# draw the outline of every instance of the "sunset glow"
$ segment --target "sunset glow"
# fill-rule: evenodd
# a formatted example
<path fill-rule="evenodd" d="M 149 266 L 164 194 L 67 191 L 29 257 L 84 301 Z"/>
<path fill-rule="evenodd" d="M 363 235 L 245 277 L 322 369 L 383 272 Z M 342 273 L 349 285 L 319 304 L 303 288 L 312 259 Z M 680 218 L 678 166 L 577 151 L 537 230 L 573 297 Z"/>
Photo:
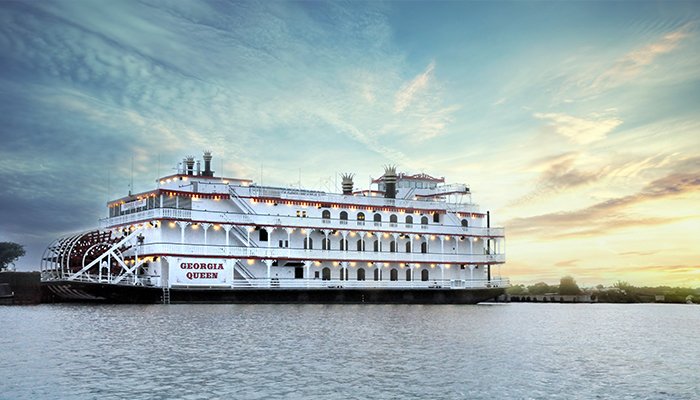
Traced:
<path fill-rule="evenodd" d="M 370 3 L 275 2 L 222 4 L 199 2 L 146 3 L 65 1 L 53 2 L 0 3 L 0 133 L 0 240 L 25 244 L 28 254 L 17 263 L 18 270 L 37 269 L 44 246 L 63 233 L 93 228 L 106 213 L 106 203 L 128 193 L 133 170 L 133 192 L 149 191 L 185 155 L 212 149 L 216 174 L 270 185 L 339 191 L 339 173 L 353 173 L 360 190 L 383 173 L 383 165 L 396 163 L 399 171 L 445 177 L 447 183 L 467 183 L 482 211 L 491 211 L 493 225 L 506 227 L 507 261 L 500 272 L 514 283 L 557 282 L 562 275 L 573 275 L 581 285 L 611 284 L 621 279 L 636 285 L 700 286 L 700 8 L 696 2 L 534 3 L 410 2 Z"/>

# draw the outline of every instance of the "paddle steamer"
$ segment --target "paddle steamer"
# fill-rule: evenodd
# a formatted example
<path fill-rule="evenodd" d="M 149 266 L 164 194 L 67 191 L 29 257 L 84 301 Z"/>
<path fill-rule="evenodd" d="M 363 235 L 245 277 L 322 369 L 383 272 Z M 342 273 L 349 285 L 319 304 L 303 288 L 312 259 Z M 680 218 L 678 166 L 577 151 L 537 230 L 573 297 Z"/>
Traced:
<path fill-rule="evenodd" d="M 391 166 L 366 190 L 355 190 L 351 173 L 342 176 L 342 193 L 263 186 L 250 180 L 215 176 L 211 168 L 212 153 L 205 151 L 202 163 L 189 156 L 177 165 L 177 173 L 158 179 L 155 189 L 108 202 L 108 216 L 100 221 L 100 228 L 59 238 L 49 245 L 42 258 L 42 286 L 46 295 L 55 301 L 87 301 L 125 303 L 420 303 L 424 304 L 475 303 L 493 298 L 503 293 L 509 282 L 500 276 L 499 269 L 505 261 L 504 228 L 490 226 L 490 214 L 482 212 L 472 202 L 469 187 L 463 184 L 446 184 L 444 179 L 422 174 L 410 175 L 398 172 Z"/>

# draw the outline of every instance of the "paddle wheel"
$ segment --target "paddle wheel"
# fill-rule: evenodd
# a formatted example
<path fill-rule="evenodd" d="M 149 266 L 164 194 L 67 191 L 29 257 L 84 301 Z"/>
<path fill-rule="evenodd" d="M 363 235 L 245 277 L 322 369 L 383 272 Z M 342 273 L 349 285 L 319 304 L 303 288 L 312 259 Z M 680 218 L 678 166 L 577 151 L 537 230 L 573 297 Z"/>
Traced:
<path fill-rule="evenodd" d="M 140 229 L 135 230 L 109 230 L 105 231 L 95 230 L 64 237 L 56 240 L 47 247 L 42 258 L 42 280 L 84 280 L 111 281 L 113 277 L 121 276 L 126 271 L 133 274 L 133 269 L 128 267 L 128 255 L 138 239 L 137 235 Z"/>

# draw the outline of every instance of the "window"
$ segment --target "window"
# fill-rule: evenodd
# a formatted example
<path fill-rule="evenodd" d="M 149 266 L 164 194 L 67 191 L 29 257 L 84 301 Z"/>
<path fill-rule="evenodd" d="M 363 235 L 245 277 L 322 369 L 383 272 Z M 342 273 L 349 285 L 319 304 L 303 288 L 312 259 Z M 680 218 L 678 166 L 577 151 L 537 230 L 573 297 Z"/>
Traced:
<path fill-rule="evenodd" d="M 361 212 L 360 211 L 357 215 L 357 220 L 360 221 L 365 221 L 365 214 Z"/>
<path fill-rule="evenodd" d="M 331 218 L 331 214 L 329 210 L 323 210 L 322 213 L 322 218 L 325 219 L 329 219 Z"/>
<path fill-rule="evenodd" d="M 331 278 L 331 272 L 329 268 L 328 267 L 324 267 L 322 271 L 322 280 L 330 280 Z"/>
<path fill-rule="evenodd" d="M 380 279 L 380 273 L 379 269 L 374 269 L 374 271 L 373 275 L 374 281 L 379 281 Z"/>
<path fill-rule="evenodd" d="M 379 213 L 375 213 L 374 216 L 374 222 L 381 222 L 382 220 L 382 218 L 380 214 Z"/>
<path fill-rule="evenodd" d="M 396 215 L 395 214 L 391 214 L 390 217 L 390 222 L 393 223 L 397 223 L 398 220 Z"/>
<path fill-rule="evenodd" d="M 411 251 L 411 241 L 407 241 L 409 242 L 406 242 L 405 247 L 405 251 L 406 253 L 410 253 Z"/>
<path fill-rule="evenodd" d="M 421 219 L 421 223 L 422 225 L 426 225 L 428 224 L 428 220 L 427 216 L 422 216 Z"/>
<path fill-rule="evenodd" d="M 304 249 L 313 249 L 313 239 L 309 237 L 308 237 L 304 239 Z"/>
<path fill-rule="evenodd" d="M 357 271 L 357 280 L 360 281 L 365 281 L 365 272 L 364 268 L 359 268 Z"/>
<path fill-rule="evenodd" d="M 260 229 L 259 232 L 259 241 L 268 241 L 268 232 L 264 229 Z"/>
<path fill-rule="evenodd" d="M 348 274 L 347 268 L 341 268 L 340 271 L 340 280 L 347 280 Z"/>
<path fill-rule="evenodd" d="M 374 251 L 374 252 L 378 252 L 379 250 L 379 240 L 375 240 L 373 245 Z"/>
<path fill-rule="evenodd" d="M 468 227 L 468 223 L 467 219 L 462 219 L 461 222 L 461 226 L 464 227 Z"/>
<path fill-rule="evenodd" d="M 429 271 L 426 269 L 425 269 L 421 271 L 421 280 L 424 281 L 428 281 L 429 279 Z"/>
<path fill-rule="evenodd" d="M 348 218 L 348 213 L 345 211 L 341 211 L 339 217 L 340 220 L 347 220 Z"/>
<path fill-rule="evenodd" d="M 440 221 L 440 214 L 436 212 L 436 213 L 433 214 L 433 222 L 435 223 L 439 223 Z"/>
<path fill-rule="evenodd" d="M 329 250 L 331 249 L 330 242 L 331 244 L 330 240 L 331 239 L 325 238 L 322 241 L 322 250 Z"/>
<path fill-rule="evenodd" d="M 423 242 L 422 244 L 421 242 L 421 253 L 427 253 L 428 247 L 428 246 L 427 242 Z"/>
<path fill-rule="evenodd" d="M 358 239 L 360 240 L 357 240 L 357 251 L 364 251 L 364 247 L 363 244 L 364 244 L 362 239 Z"/>
<path fill-rule="evenodd" d="M 405 223 L 408 224 L 413 224 L 413 217 L 411 215 L 407 215 L 409 216 L 406 216 Z"/>
<path fill-rule="evenodd" d="M 394 268 L 390 270 L 390 280 L 393 281 L 398 281 L 398 273 L 397 269 Z"/>
<path fill-rule="evenodd" d="M 348 250 L 348 243 L 347 239 L 341 239 L 340 242 L 340 250 Z"/>
<path fill-rule="evenodd" d="M 287 248 L 289 247 L 289 243 L 288 240 L 279 240 L 279 247 L 282 248 Z"/>
<path fill-rule="evenodd" d="M 411 273 L 411 269 L 406 269 L 406 274 L 405 272 L 406 277 L 406 281 L 410 281 L 412 280 Z"/>
<path fill-rule="evenodd" d="M 396 252 L 397 248 L 396 250 L 397 245 L 395 240 L 394 242 L 393 239 L 390 243 L 390 252 Z"/>

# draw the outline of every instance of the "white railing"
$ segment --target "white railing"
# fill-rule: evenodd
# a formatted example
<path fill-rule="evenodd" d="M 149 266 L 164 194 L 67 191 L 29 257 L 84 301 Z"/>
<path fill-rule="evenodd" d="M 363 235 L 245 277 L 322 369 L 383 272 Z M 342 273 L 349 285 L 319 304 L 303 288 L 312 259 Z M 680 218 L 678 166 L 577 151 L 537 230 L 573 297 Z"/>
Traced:
<path fill-rule="evenodd" d="M 161 218 L 169 218 L 226 224 L 252 225 L 273 227 L 280 226 L 304 229 L 315 229 L 322 225 L 324 229 L 348 230 L 348 226 L 340 223 L 347 220 L 314 218 L 301 218 L 290 216 L 279 216 L 223 212 L 199 210 L 188 210 L 165 208 L 158 208 L 121 216 L 101 219 L 100 223 L 102 228 Z M 504 228 L 466 227 L 455 225 L 420 224 L 422 234 L 448 235 L 495 236 L 504 236 Z M 398 223 L 396 227 L 390 227 L 392 232 L 407 234 L 415 233 L 415 225 L 408 226 Z M 382 222 L 373 222 L 375 227 L 382 228 Z M 365 221 L 357 221 L 358 224 Z"/>
<path fill-rule="evenodd" d="M 229 285 L 219 283 L 216 287 L 227 286 L 234 288 L 288 289 L 403 289 L 478 289 L 505 288 L 509 286 L 509 280 L 503 278 L 488 280 L 483 279 L 465 280 L 450 280 L 432 279 L 427 281 L 417 280 L 411 281 L 399 280 L 395 281 L 387 280 L 376 281 L 372 280 L 347 280 L 297 279 L 257 278 L 244 280 L 235 280 Z M 178 284 L 173 284 L 173 287 L 183 286 L 190 287 L 197 287 L 196 285 Z M 206 284 L 201 286 L 210 287 Z"/>
<path fill-rule="evenodd" d="M 482 279 L 446 279 L 414 280 L 410 281 L 402 280 L 384 280 L 376 281 L 371 279 L 365 280 L 340 280 L 304 279 L 250 278 L 244 279 L 235 279 L 228 283 L 196 285 L 177 283 L 171 284 L 172 287 L 216 287 L 278 289 L 375 289 L 379 288 L 386 289 L 476 289 L 505 288 L 510 286 L 509 280 L 504 278 L 495 278 L 490 280 Z M 117 276 L 100 276 L 93 274 L 82 274 L 71 281 L 112 284 L 131 286 L 136 285 L 154 287 L 160 279 L 160 275 L 149 275 L 129 276 L 114 284 Z M 42 281 L 63 280 L 60 276 L 42 277 Z"/>
<path fill-rule="evenodd" d="M 322 261 L 344 261 L 348 262 L 362 260 L 373 262 L 398 263 L 425 263 L 456 264 L 501 263 L 505 262 L 505 254 L 459 254 L 425 253 L 379 252 L 366 251 L 362 252 L 337 250 L 299 249 L 272 247 L 267 248 L 261 247 L 228 246 L 222 245 L 199 245 L 176 243 L 148 243 L 139 246 L 139 255 L 168 255 L 201 256 L 247 258 L 276 259 L 292 259 Z"/>
<path fill-rule="evenodd" d="M 99 219 L 99 225 L 102 229 L 107 228 L 112 226 L 116 226 L 139 222 L 164 218 L 170 218 L 184 220 L 192 220 L 192 210 L 165 208 L 156 208 L 119 216 L 105 218 Z"/>
<path fill-rule="evenodd" d="M 368 207 L 376 207 L 393 206 L 403 208 L 417 208 L 422 209 L 429 208 L 440 209 L 445 208 L 445 204 L 459 207 L 462 212 L 479 212 L 479 207 L 471 203 L 451 203 L 428 200 L 397 199 L 369 196 L 357 196 L 306 190 L 250 186 L 237 188 L 242 194 L 247 189 L 250 196 L 257 197 L 264 197 L 285 199 L 308 202 L 346 203 L 356 205 Z"/>

